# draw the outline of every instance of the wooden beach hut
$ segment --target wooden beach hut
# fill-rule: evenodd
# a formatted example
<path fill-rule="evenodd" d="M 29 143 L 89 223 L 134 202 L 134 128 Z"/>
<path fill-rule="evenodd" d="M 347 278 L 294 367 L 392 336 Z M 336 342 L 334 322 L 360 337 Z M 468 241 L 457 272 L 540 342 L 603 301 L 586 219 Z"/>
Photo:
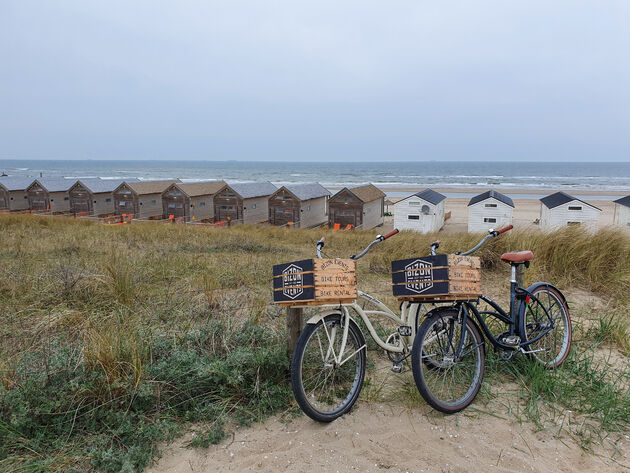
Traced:
<path fill-rule="evenodd" d="M 444 225 L 445 217 L 445 202 L 446 196 L 430 189 L 426 189 L 401 200 L 394 204 L 394 227 L 400 230 L 411 230 L 422 233 L 438 232 Z"/>
<path fill-rule="evenodd" d="M 349 226 L 355 228 L 370 229 L 382 225 L 384 221 L 384 205 L 385 193 L 372 184 L 368 184 L 352 188 L 345 187 L 335 194 L 329 200 L 329 223 L 332 228 L 345 228 Z"/>
<path fill-rule="evenodd" d="M 598 226 L 598 221 L 601 210 L 593 205 L 562 192 L 557 192 L 541 199 L 540 228 L 546 231 L 552 231 L 568 225 L 578 225 L 591 231 L 596 231 Z"/>
<path fill-rule="evenodd" d="M 166 220 L 172 216 L 177 219 L 181 218 L 185 221 L 205 221 L 214 219 L 214 206 L 213 199 L 216 193 L 227 185 L 224 181 L 206 181 L 200 182 L 173 183 L 162 193 L 163 217 Z"/>
<path fill-rule="evenodd" d="M 77 181 L 72 179 L 48 177 L 36 179 L 27 189 L 27 193 L 30 211 L 37 212 L 65 213 L 70 211 L 70 205 L 69 190 Z"/>
<path fill-rule="evenodd" d="M 615 200 L 613 223 L 614 225 L 623 227 L 630 232 L 630 195 L 625 197 Z"/>
<path fill-rule="evenodd" d="M 511 224 L 513 215 L 514 204 L 512 199 L 494 190 L 490 190 L 473 197 L 468 204 L 468 232 L 485 232 L 492 228 L 498 229 Z"/>
<path fill-rule="evenodd" d="M 270 182 L 252 182 L 248 183 L 236 183 L 226 184 L 223 189 L 216 193 L 214 197 L 214 207 L 215 221 L 228 221 L 253 224 L 267 221 L 269 217 L 269 197 L 277 191 L 277 187 Z"/>
<path fill-rule="evenodd" d="M 27 188 L 33 183 L 34 179 L 20 176 L 8 176 L 4 177 L 0 177 L 0 212 L 11 211 L 29 210 L 29 203 L 28 199 Z"/>
<path fill-rule="evenodd" d="M 153 219 L 162 217 L 163 213 L 162 195 L 165 190 L 174 183 L 181 182 L 178 180 L 163 180 L 157 181 L 124 182 L 115 189 L 114 194 L 115 215 L 120 215 L 124 214 L 129 215 L 133 215 L 137 219 Z"/>
<path fill-rule="evenodd" d="M 70 212 L 74 214 L 84 214 L 92 216 L 105 216 L 115 214 L 114 198 L 113 193 L 124 181 L 120 179 L 84 178 L 77 181 L 69 190 L 70 204 Z M 126 180 L 126 182 L 139 182 L 136 178 Z"/>
<path fill-rule="evenodd" d="M 278 226 L 286 225 L 290 223 L 301 228 L 308 228 L 323 224 L 328 222 L 328 200 L 331 194 L 330 192 L 318 183 L 306 183 L 304 184 L 291 184 L 280 187 L 269 199 L 269 220 L 270 224 Z"/>

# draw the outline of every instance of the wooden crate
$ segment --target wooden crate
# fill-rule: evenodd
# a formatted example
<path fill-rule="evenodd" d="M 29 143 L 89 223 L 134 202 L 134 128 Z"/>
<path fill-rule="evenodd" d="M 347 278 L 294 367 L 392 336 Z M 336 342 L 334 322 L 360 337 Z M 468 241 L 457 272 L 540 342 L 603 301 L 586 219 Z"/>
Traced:
<path fill-rule="evenodd" d="M 356 261 L 348 259 L 307 259 L 273 266 L 273 276 L 274 302 L 281 305 L 315 305 L 332 304 L 352 302 L 357 298 L 356 279 Z"/>
<path fill-rule="evenodd" d="M 465 300 L 478 298 L 481 294 L 481 263 L 479 257 L 465 256 L 450 254 L 429 256 L 392 261 L 392 272 L 393 294 L 401 300 L 421 301 L 438 300 Z"/>

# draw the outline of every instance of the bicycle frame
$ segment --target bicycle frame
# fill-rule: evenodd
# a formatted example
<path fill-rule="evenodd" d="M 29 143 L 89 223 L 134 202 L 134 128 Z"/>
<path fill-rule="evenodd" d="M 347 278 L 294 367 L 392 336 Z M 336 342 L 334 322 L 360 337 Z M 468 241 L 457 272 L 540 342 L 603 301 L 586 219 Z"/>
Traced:
<path fill-rule="evenodd" d="M 416 327 L 415 320 L 422 307 L 422 303 L 403 302 L 400 315 L 398 315 L 382 302 L 376 298 L 359 290 L 357 301 L 350 303 L 335 305 L 326 305 L 318 306 L 324 309 L 328 309 L 319 314 L 311 317 L 306 324 L 315 324 L 331 314 L 342 313 L 343 327 L 344 332 L 341 341 L 341 345 L 338 356 L 332 347 L 332 342 L 335 338 L 334 333 L 330 335 L 326 331 L 329 341 L 327 357 L 332 353 L 336 363 L 341 366 L 346 360 L 341 360 L 340 355 L 344 352 L 347 341 L 349 322 L 352 318 L 350 313 L 350 309 L 357 313 L 365 325 L 370 335 L 379 346 L 388 352 L 405 354 L 409 353 L 416 334 Z M 372 316 L 381 316 L 393 321 L 400 326 L 411 326 L 411 336 L 401 336 L 402 342 L 399 346 L 388 343 L 379 336 L 370 318 Z M 377 306 L 375 310 L 366 310 L 358 303 L 360 300 Z M 356 351 L 367 348 L 365 344 Z"/>

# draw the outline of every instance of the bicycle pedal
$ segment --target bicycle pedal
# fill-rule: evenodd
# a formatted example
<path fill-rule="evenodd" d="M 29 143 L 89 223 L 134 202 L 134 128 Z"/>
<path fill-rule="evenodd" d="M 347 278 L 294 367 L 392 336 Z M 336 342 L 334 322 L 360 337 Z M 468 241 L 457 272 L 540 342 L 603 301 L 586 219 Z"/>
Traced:
<path fill-rule="evenodd" d="M 403 364 L 393 364 L 391 368 L 392 372 L 399 374 L 403 372 L 404 368 Z"/>
<path fill-rule="evenodd" d="M 397 328 L 399 335 L 408 337 L 412 335 L 412 327 L 410 326 L 401 326 Z"/>
<path fill-rule="evenodd" d="M 507 345 L 516 347 L 516 346 L 520 345 L 521 341 L 520 337 L 515 335 L 511 335 L 513 336 L 508 336 L 503 339 L 503 342 Z"/>

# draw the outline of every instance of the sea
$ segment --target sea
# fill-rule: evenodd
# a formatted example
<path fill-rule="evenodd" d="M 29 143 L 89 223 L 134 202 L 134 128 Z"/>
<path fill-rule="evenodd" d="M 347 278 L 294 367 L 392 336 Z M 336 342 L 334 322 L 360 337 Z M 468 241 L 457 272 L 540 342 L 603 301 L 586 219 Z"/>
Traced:
<path fill-rule="evenodd" d="M 73 178 L 97 177 L 117 179 L 138 178 L 143 180 L 179 178 L 183 181 L 220 180 L 231 182 L 270 181 L 277 185 L 292 183 L 317 182 L 332 190 L 368 183 L 384 188 L 390 197 L 402 197 L 427 187 L 445 189 L 447 197 L 467 197 L 478 193 L 478 189 L 495 189 L 514 198 L 539 198 L 559 189 L 580 198 L 580 191 L 600 191 L 600 196 L 589 195 L 589 199 L 608 199 L 622 191 L 630 191 L 630 162 L 625 163 L 509 162 L 462 161 L 372 162 L 280 162 L 261 161 L 105 160 L 15 160 L 0 160 L 0 174 L 15 175 L 35 178 L 39 176 Z M 448 193 L 449 188 L 471 188 L 471 193 Z M 519 194 L 518 190 L 527 190 L 528 194 Z"/>

